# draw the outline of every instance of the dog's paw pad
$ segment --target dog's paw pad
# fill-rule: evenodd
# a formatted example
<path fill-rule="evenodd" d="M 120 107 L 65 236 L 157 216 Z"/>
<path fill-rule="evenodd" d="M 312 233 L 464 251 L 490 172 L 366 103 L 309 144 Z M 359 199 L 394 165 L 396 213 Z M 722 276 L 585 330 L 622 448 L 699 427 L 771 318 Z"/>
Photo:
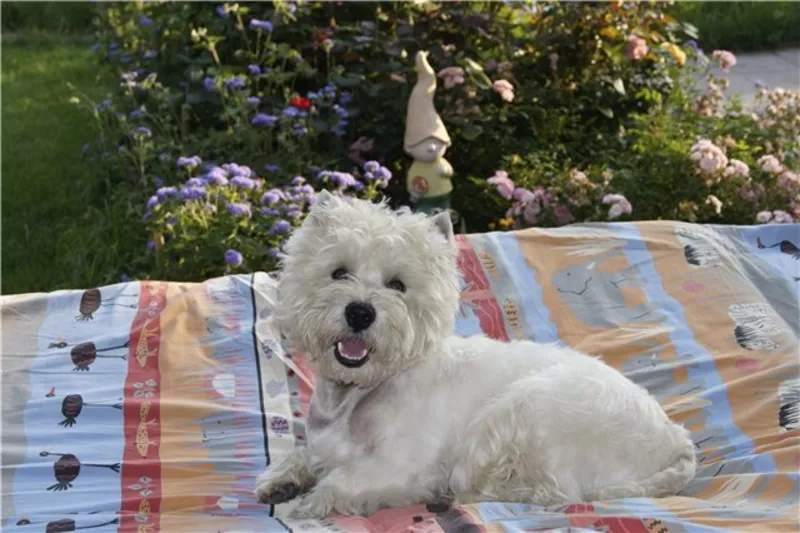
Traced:
<path fill-rule="evenodd" d="M 291 500 L 299 494 L 300 488 L 298 484 L 293 482 L 278 484 L 265 484 L 256 488 L 256 495 L 260 503 L 275 505 Z"/>

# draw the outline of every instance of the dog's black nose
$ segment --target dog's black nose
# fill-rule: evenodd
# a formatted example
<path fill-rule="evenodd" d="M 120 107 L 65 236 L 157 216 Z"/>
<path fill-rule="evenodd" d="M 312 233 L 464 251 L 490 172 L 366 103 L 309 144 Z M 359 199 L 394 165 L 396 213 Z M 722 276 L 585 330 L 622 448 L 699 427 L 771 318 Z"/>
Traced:
<path fill-rule="evenodd" d="M 374 322 L 376 315 L 375 309 L 371 304 L 364 302 L 350 302 L 345 309 L 345 317 L 348 324 L 354 332 L 359 332 L 365 330 Z"/>

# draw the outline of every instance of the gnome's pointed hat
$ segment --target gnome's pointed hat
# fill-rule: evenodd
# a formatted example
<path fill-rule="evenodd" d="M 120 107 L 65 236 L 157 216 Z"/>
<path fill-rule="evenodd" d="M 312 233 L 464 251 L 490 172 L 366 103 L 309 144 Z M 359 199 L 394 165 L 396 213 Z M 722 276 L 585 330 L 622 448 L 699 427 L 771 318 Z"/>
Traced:
<path fill-rule="evenodd" d="M 415 58 L 418 78 L 409 98 L 406 119 L 406 126 L 404 142 L 404 148 L 408 150 L 429 137 L 433 137 L 450 146 L 451 140 L 434 106 L 434 95 L 436 87 L 435 73 L 427 61 L 427 52 L 418 51 Z"/>

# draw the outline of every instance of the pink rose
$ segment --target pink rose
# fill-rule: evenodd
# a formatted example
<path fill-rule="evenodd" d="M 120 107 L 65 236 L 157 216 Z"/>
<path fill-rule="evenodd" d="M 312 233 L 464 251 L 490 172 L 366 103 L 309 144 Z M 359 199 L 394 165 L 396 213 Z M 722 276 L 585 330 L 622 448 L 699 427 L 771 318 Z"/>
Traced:
<path fill-rule="evenodd" d="M 457 85 L 463 84 L 465 81 L 464 77 L 465 73 L 463 68 L 457 66 L 453 66 L 441 70 L 437 75 L 444 80 L 444 85 L 447 90 Z"/>
<path fill-rule="evenodd" d="M 494 176 L 490 177 L 487 181 L 490 185 L 495 185 L 499 194 L 506 200 L 511 200 L 516 187 L 513 181 L 508 176 L 507 172 L 502 170 L 496 171 Z"/>
<path fill-rule="evenodd" d="M 624 53 L 629 58 L 633 60 L 639 60 L 645 57 L 649 50 L 646 40 L 643 39 L 635 35 L 628 36 L 628 38 Z"/>
<path fill-rule="evenodd" d="M 574 216 L 572 214 L 567 206 L 563 205 L 556 205 L 553 211 L 557 221 L 558 225 L 565 225 L 575 220 Z"/>
<path fill-rule="evenodd" d="M 494 82 L 493 83 L 492 87 L 495 92 L 498 93 L 503 100 L 510 103 L 514 100 L 514 88 L 512 84 L 506 80 L 502 79 Z"/>
<path fill-rule="evenodd" d="M 736 159 L 729 159 L 729 165 L 724 171 L 725 176 L 740 176 L 745 177 L 749 176 L 750 169 L 749 169 L 748 165 L 741 161 Z"/>
<path fill-rule="evenodd" d="M 730 68 L 737 64 L 737 60 L 735 55 L 729 51 L 723 50 L 716 50 L 712 52 L 712 57 L 718 61 L 721 67 L 724 72 L 729 72 Z"/>

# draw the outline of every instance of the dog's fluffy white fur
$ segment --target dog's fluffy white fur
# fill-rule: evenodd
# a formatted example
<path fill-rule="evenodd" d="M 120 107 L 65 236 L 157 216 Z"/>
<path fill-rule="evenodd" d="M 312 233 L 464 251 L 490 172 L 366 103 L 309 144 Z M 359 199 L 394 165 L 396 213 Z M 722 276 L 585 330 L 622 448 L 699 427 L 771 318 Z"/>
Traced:
<path fill-rule="evenodd" d="M 331 513 L 369 515 L 385 507 L 458 501 L 509 501 L 548 505 L 626 497 L 661 497 L 676 494 L 694 475 L 696 463 L 693 444 L 684 428 L 673 423 L 647 392 L 598 359 L 565 347 L 521 341 L 505 343 L 482 337 L 460 338 L 453 335 L 459 296 L 456 250 L 451 223 L 446 213 L 433 217 L 394 213 L 384 205 L 347 200 L 323 192 L 305 223 L 288 240 L 278 287 L 277 323 L 295 349 L 307 352 L 318 377 L 307 420 L 308 443 L 258 477 L 255 492 L 260 502 L 276 504 L 301 496 L 292 514 L 297 517 L 322 517 Z M 353 328 L 344 310 L 352 302 L 368 303 L 375 314 Z M 355 341 L 369 350 L 362 360 L 341 359 L 341 341 Z"/>

